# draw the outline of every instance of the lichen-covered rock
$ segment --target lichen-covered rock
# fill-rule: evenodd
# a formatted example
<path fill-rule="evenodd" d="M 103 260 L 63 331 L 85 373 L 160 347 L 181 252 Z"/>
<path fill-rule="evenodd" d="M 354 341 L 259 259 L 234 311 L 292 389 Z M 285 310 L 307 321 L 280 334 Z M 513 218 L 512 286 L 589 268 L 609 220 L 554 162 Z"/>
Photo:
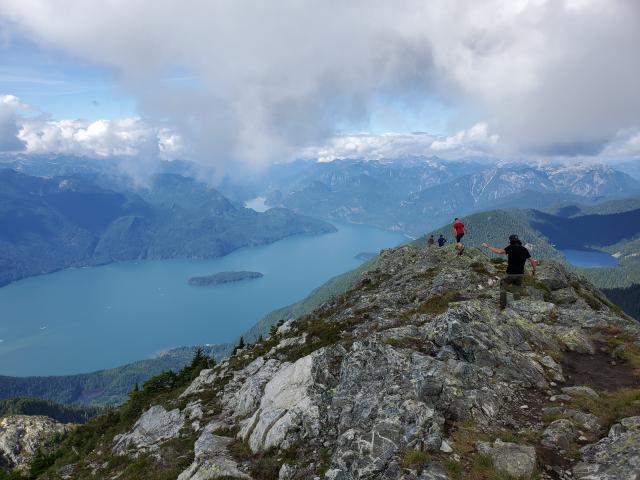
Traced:
<path fill-rule="evenodd" d="M 161 443 L 172 438 L 177 437 L 185 422 L 185 415 L 178 409 L 168 411 L 162 406 L 156 405 L 148 409 L 133 426 L 132 430 L 124 434 L 118 435 L 114 438 L 114 445 L 113 449 L 114 453 L 122 455 L 127 454 L 138 456 L 143 453 L 156 452 Z"/>
<path fill-rule="evenodd" d="M 18 470 L 24 470 L 28 467 L 29 463 L 44 441 L 57 433 L 63 433 L 71 429 L 73 425 L 59 423 L 46 416 L 13 415 L 0 418 L 0 466 L 4 466 Z"/>
<path fill-rule="evenodd" d="M 250 475 L 243 472 L 238 468 L 238 464 L 232 457 L 227 448 L 233 439 L 217 435 L 214 432 L 218 425 L 214 422 L 207 425 L 195 443 L 194 448 L 194 460 L 191 466 L 179 475 L 177 480 L 209 480 L 221 478 L 247 479 L 251 479 Z"/>
<path fill-rule="evenodd" d="M 578 426 L 592 433 L 598 432 L 600 428 L 600 424 L 599 420 L 595 415 L 569 408 L 563 407 L 545 407 L 542 414 L 554 416 L 557 416 L 568 419 Z"/>
<path fill-rule="evenodd" d="M 573 469 L 574 477 L 579 480 L 640 480 L 640 417 L 629 417 L 612 426 L 607 437 L 594 444 L 588 445 L 581 449 L 582 459 Z"/>
<path fill-rule="evenodd" d="M 600 395 L 591 388 L 587 386 L 571 386 L 569 387 L 564 387 L 561 389 L 564 394 L 571 396 L 586 396 L 596 400 L 600 398 Z"/>
<path fill-rule="evenodd" d="M 527 316 L 532 322 L 541 322 L 549 319 L 556 309 L 555 304 L 545 301 L 525 299 L 520 299 L 510 303 L 509 307 L 519 313 Z"/>
<path fill-rule="evenodd" d="M 502 440 L 498 439 L 492 444 L 484 442 L 479 443 L 478 448 L 479 452 L 487 455 L 491 458 L 494 468 L 499 471 L 515 477 L 527 477 L 532 475 L 536 466 L 536 451 L 534 447 L 529 445 L 523 445 L 500 441 Z"/>
<path fill-rule="evenodd" d="M 565 419 L 559 419 L 554 421 L 544 430 L 541 442 L 541 445 L 559 450 L 568 450 L 574 441 L 578 438 L 579 434 L 573 423 Z"/>

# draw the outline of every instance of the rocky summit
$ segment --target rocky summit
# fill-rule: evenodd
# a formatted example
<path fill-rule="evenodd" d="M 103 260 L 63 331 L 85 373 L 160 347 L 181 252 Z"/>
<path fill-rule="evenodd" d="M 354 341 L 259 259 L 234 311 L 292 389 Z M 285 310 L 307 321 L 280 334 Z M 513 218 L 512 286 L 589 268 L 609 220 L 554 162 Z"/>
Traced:
<path fill-rule="evenodd" d="M 213 368 L 205 368 L 184 387 L 162 389 L 160 380 L 145 386 L 146 396 L 137 391 L 120 410 L 94 420 L 70 434 L 41 478 L 60 478 L 63 472 L 73 472 L 69 478 L 128 478 L 330 480 L 383 479 L 419 480 L 470 479 L 640 479 L 640 328 L 594 288 L 556 262 L 543 262 L 535 276 L 527 276 L 521 297 L 510 296 L 506 310 L 498 309 L 499 280 L 507 265 L 470 247 L 460 256 L 453 247 L 429 248 L 408 245 L 383 251 L 350 289 L 309 314 L 273 329 L 269 337 L 241 349 Z"/>

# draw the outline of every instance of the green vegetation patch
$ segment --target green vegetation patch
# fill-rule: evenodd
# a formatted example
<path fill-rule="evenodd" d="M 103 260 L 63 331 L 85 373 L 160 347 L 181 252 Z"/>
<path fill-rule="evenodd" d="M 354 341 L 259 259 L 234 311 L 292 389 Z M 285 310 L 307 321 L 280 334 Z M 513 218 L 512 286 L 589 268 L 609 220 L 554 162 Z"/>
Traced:
<path fill-rule="evenodd" d="M 279 476 L 279 470 L 283 464 L 295 464 L 299 465 L 304 463 L 303 459 L 305 455 L 300 445 L 294 445 L 286 449 L 273 448 L 267 451 L 253 454 L 247 442 L 238 439 L 229 444 L 228 449 L 234 459 L 239 463 L 249 464 L 250 474 L 254 480 L 277 480 Z"/>
<path fill-rule="evenodd" d="M 447 311 L 450 303 L 462 300 L 463 298 L 459 291 L 446 291 L 442 293 L 431 297 L 415 310 L 422 314 L 440 314 Z"/>
<path fill-rule="evenodd" d="M 412 449 L 407 449 L 401 452 L 401 464 L 403 468 L 408 469 L 416 470 L 420 473 L 430 459 L 429 454 L 423 451 Z"/>

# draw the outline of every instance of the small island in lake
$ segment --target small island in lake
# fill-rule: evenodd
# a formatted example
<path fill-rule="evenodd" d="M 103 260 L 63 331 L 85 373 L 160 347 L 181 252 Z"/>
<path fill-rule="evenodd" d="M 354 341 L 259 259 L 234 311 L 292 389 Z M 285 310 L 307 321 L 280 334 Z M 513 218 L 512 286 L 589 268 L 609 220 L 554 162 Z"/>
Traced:
<path fill-rule="evenodd" d="M 262 273 L 250 271 L 228 271 L 226 272 L 222 272 L 206 276 L 193 277 L 188 280 L 189 285 L 196 286 L 209 286 L 235 282 L 260 278 L 264 276 Z"/>

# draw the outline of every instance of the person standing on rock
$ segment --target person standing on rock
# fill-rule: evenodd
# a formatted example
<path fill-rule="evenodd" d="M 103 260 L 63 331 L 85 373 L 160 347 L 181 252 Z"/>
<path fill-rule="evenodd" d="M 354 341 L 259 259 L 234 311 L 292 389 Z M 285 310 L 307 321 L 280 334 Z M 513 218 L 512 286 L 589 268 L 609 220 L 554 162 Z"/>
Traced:
<path fill-rule="evenodd" d="M 458 252 L 461 256 L 464 250 L 464 246 L 461 241 L 465 234 L 465 226 L 459 218 L 455 218 L 453 225 L 454 234 L 456 239 L 456 245 L 455 247 Z"/>
<path fill-rule="evenodd" d="M 441 234 L 438 239 L 438 243 L 439 247 L 443 247 L 447 241 L 445 237 Z"/>
<path fill-rule="evenodd" d="M 507 254 L 508 260 L 506 276 L 501 279 L 500 284 L 500 309 L 506 308 L 507 300 L 507 291 L 514 293 L 514 298 L 519 299 L 522 293 L 522 287 L 524 276 L 524 270 L 527 259 L 532 267 L 532 274 L 535 275 L 537 262 L 532 257 L 528 250 L 525 248 L 517 235 L 514 234 L 509 237 L 509 245 L 503 249 L 496 248 L 484 242 L 482 246 L 497 254 Z"/>
<path fill-rule="evenodd" d="M 431 248 L 434 244 L 435 243 L 433 234 L 432 234 L 428 236 L 427 244 L 428 248 Z"/>

